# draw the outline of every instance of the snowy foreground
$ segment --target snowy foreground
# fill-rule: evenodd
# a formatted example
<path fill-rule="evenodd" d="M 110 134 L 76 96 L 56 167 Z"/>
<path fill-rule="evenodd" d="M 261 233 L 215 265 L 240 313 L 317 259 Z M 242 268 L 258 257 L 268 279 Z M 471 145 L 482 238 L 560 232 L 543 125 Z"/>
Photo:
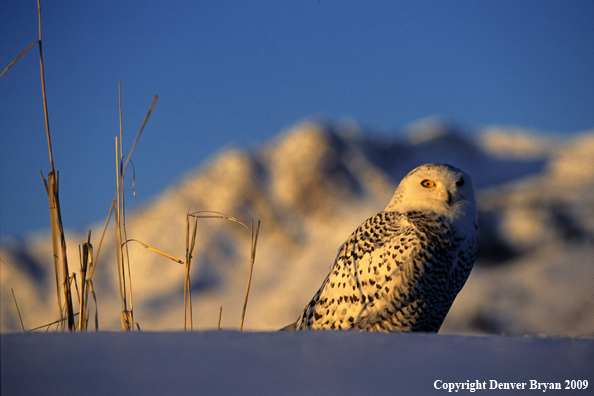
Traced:
<path fill-rule="evenodd" d="M 1 374 L 1 391 L 3 396 L 44 394 L 49 395 L 179 395 L 210 394 L 235 395 L 413 395 L 459 393 L 556 394 L 569 392 L 585 395 L 594 395 L 594 338 L 467 336 L 420 334 L 389 334 L 342 332 L 260 332 L 210 331 L 193 333 L 107 332 L 77 334 L 53 333 L 5 334 L 1 336 L 2 359 Z M 564 388 L 585 387 L 588 380 L 588 388 L 572 391 Z M 550 389 L 559 386 L 562 390 Z"/>

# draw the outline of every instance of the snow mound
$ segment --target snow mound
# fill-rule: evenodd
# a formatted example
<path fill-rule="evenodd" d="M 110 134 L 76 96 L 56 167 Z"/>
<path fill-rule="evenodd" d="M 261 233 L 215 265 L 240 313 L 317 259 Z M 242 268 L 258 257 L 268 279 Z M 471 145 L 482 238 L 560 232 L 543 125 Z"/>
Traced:
<path fill-rule="evenodd" d="M 1 391 L 3 396 L 30 394 L 169 395 L 193 394 L 210 395 L 367 395 L 415 395 L 465 393 L 483 390 L 507 389 L 507 393 L 522 394 L 532 391 L 552 391 L 550 383 L 563 389 L 588 381 L 588 395 L 593 385 L 594 343 L 593 339 L 483 336 L 461 336 L 426 334 L 386 334 L 326 331 L 259 333 L 219 332 L 214 331 L 187 333 L 114 333 L 106 332 L 79 334 L 11 334 L 2 336 L 2 376 Z M 456 384 L 467 389 L 456 389 Z"/>

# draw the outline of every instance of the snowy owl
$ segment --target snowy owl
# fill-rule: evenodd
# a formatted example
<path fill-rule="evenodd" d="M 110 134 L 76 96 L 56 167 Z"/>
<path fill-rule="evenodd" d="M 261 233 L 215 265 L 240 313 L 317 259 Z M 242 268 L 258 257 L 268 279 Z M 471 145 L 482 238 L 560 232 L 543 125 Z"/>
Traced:
<path fill-rule="evenodd" d="M 368 331 L 401 332 L 419 331 L 438 332 L 455 298 L 466 282 L 474 263 L 478 245 L 478 230 L 476 204 L 470 176 L 462 170 L 446 164 L 425 164 L 414 169 L 402 180 L 385 210 L 371 217 L 356 229 L 341 247 L 327 277 L 295 323 L 285 327 L 284 330 L 321 329 L 352 329 Z"/>

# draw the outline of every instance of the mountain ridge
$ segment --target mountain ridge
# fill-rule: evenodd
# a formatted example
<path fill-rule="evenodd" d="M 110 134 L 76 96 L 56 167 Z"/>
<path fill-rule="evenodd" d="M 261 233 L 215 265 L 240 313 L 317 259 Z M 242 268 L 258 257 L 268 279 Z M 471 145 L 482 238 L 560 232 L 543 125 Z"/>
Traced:
<path fill-rule="evenodd" d="M 592 251 L 592 222 L 588 190 L 572 179 L 573 172 L 592 182 L 593 130 L 565 142 L 512 129 L 485 128 L 472 136 L 445 122 L 419 123 L 410 129 L 408 137 L 393 138 L 360 130 L 350 125 L 305 121 L 286 130 L 265 147 L 253 150 L 226 150 L 161 193 L 152 202 L 126 215 L 128 238 L 139 240 L 176 257 L 185 256 L 185 216 L 188 211 L 212 210 L 233 216 L 248 224 L 251 219 L 262 220 L 246 322 L 247 330 L 274 330 L 295 319 L 324 279 L 339 246 L 356 226 L 385 207 L 400 179 L 416 166 L 429 162 L 446 162 L 471 172 L 477 191 L 481 240 L 477 266 L 443 326 L 446 332 L 491 332 L 571 334 L 592 334 L 594 322 L 577 313 L 578 327 L 551 325 L 555 321 L 538 310 L 539 319 L 523 318 L 539 301 L 520 304 L 521 309 L 499 312 L 499 308 L 512 303 L 497 287 L 489 286 L 486 279 L 494 276 L 504 285 L 508 273 L 529 274 L 539 245 L 544 241 L 573 256 L 579 271 L 593 272 L 582 262 Z M 223 305 L 222 326 L 227 329 L 238 326 L 249 266 L 249 233 L 238 224 L 215 219 L 200 219 L 192 280 L 195 329 L 215 328 L 219 307 Z M 23 242 L 2 243 L 2 259 L 21 271 L 22 276 L 2 268 L 2 332 L 18 330 L 14 309 L 7 301 L 6 291 L 13 287 L 29 328 L 53 321 L 55 293 L 51 285 L 51 241 L 41 235 Z M 146 330 L 181 330 L 183 314 L 183 267 L 137 245 L 130 245 L 136 321 Z M 99 307 L 100 329 L 119 329 L 119 301 L 113 242 L 109 227 L 94 279 Z M 69 262 L 77 268 L 76 245 L 85 239 L 80 235 L 68 234 Z M 524 278 L 515 288 L 540 296 L 542 290 Z M 591 292 L 584 290 L 583 300 L 569 299 L 573 310 L 594 300 Z M 559 264 L 548 261 L 544 271 L 558 271 Z M 92 226 L 94 239 L 100 234 L 103 224 Z M 552 287 L 547 277 L 541 287 Z M 488 303 L 494 295 L 500 300 Z M 559 293 L 570 290 L 560 286 Z"/>

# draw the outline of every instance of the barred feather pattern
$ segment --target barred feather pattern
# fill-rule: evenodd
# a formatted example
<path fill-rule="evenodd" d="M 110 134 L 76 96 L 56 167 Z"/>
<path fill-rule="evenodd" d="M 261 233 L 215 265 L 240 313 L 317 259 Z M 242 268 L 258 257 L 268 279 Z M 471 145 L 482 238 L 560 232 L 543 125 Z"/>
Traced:
<path fill-rule="evenodd" d="M 373 216 L 357 228 L 340 248 L 330 272 L 297 321 L 284 329 L 355 329 L 363 331 L 404 332 L 409 331 L 438 332 L 455 298 L 464 285 L 472 269 L 478 246 L 478 225 L 474 222 L 474 232 L 460 233 L 453 221 L 446 216 L 431 212 L 412 211 L 403 213 L 384 211 Z"/>

